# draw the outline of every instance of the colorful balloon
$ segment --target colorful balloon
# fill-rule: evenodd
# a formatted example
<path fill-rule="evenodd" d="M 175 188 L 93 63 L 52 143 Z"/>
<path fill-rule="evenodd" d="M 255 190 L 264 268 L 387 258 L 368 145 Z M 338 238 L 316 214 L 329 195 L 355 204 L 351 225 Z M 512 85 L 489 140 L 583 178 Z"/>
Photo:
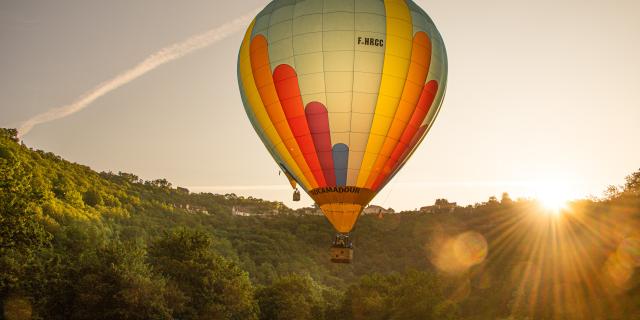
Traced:
<path fill-rule="evenodd" d="M 238 63 L 238 81 L 246 112 L 256 132 L 286 176 L 300 185 L 319 206 L 336 230 L 342 233 L 350 232 L 362 210 L 401 168 L 428 132 L 438 112 L 444 96 L 447 77 L 447 59 L 443 40 L 429 16 L 411 0 L 275 0 L 265 7 L 249 26 L 240 49 Z"/>

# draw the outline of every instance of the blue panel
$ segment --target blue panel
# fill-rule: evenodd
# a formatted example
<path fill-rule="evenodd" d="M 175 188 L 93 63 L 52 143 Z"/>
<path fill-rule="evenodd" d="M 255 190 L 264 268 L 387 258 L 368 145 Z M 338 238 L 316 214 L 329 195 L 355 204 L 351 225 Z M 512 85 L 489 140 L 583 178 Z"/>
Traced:
<path fill-rule="evenodd" d="M 349 147 L 345 144 L 339 143 L 333 146 L 333 158 L 335 171 L 336 181 L 336 186 L 346 186 L 347 177 L 347 173 L 349 153 Z"/>

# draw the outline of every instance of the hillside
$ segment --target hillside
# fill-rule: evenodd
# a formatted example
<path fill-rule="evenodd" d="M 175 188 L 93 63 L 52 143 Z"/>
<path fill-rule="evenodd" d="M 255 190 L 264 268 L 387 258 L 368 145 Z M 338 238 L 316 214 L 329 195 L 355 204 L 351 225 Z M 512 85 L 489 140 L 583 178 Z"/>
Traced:
<path fill-rule="evenodd" d="M 330 264 L 327 251 L 334 232 L 324 217 L 302 214 L 279 203 L 227 194 L 194 194 L 163 179 L 143 181 L 132 173 L 99 173 L 51 153 L 31 149 L 17 141 L 15 131 L 0 128 L 0 298 L 6 319 L 38 318 L 49 319 L 371 319 L 532 319 L 573 318 L 640 319 L 640 171 L 630 175 L 625 186 L 608 188 L 606 198 L 575 201 L 560 215 L 550 215 L 533 200 L 511 200 L 508 195 L 449 213 L 428 214 L 417 212 L 361 217 L 355 232 L 356 257 L 352 265 Z M 231 215 L 234 207 L 248 208 L 259 215 L 247 217 Z"/>

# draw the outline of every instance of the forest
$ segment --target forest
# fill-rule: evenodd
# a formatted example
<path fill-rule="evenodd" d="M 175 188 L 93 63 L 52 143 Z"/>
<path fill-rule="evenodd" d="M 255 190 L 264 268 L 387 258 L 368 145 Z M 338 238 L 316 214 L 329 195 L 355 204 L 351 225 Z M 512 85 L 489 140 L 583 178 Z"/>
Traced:
<path fill-rule="evenodd" d="M 281 203 L 230 194 L 193 193 L 164 179 L 144 181 L 132 173 L 97 172 L 86 166 L 69 162 L 50 152 L 34 150 L 20 142 L 15 129 L 0 130 L 0 319 L 435 319 L 640 319 L 640 171 L 628 174 L 623 185 L 604 187 L 602 196 L 573 201 L 558 213 L 550 213 L 533 199 L 513 199 L 506 193 L 481 203 L 440 213 L 402 212 L 394 214 L 362 216 L 354 232 L 355 256 L 353 264 L 331 264 L 327 253 L 334 231 L 324 217 L 306 214 L 308 210 L 294 210 Z M 234 208 L 243 208 L 257 214 L 250 216 L 233 215 Z"/>

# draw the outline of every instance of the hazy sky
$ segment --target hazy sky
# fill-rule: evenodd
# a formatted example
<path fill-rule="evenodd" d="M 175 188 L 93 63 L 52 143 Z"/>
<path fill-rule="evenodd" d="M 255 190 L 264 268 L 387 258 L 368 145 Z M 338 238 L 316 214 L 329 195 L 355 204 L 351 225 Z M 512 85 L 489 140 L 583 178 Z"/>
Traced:
<path fill-rule="evenodd" d="M 477 1 L 417 1 L 434 20 L 443 37 L 449 53 L 449 83 L 444 104 L 434 127 L 408 164 L 372 203 L 406 210 L 431 203 L 440 196 L 463 204 L 479 202 L 507 190 L 515 197 L 543 196 L 549 193 L 570 197 L 600 195 L 608 184 L 622 184 L 624 176 L 640 168 L 640 1 L 551 1 Z M 99 171 L 109 170 L 133 172 L 145 179 L 164 178 L 194 191 L 231 192 L 282 201 L 293 206 L 288 184 L 250 126 L 243 109 L 236 81 L 236 58 L 243 31 L 235 32 L 213 45 L 166 64 L 96 100 L 88 108 L 62 119 L 36 126 L 23 140 L 30 146 L 50 151 Z M 124 1 L 56 1 L 0 0 L 0 127 L 16 126 L 35 115 L 75 101 L 81 94 L 133 67 L 158 50 L 224 24 L 265 5 L 269 1 Z M 306 197 L 297 206 L 312 204 Z"/>

